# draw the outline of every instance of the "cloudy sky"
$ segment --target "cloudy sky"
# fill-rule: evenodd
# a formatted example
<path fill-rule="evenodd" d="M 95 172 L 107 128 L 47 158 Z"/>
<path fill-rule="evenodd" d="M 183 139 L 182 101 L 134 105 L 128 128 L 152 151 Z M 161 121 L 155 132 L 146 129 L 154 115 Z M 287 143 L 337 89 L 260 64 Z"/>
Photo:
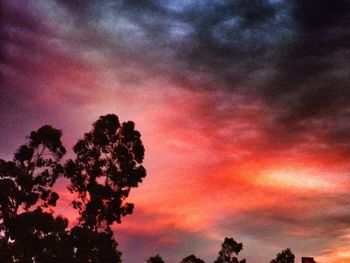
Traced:
<path fill-rule="evenodd" d="M 233 237 L 244 244 L 243 256 L 251 263 L 269 262 L 280 250 L 290 247 L 300 263 L 300 256 L 314 256 L 319 262 L 338 263 L 350 261 L 350 63 L 350 2 L 346 0 L 154 0 L 75 0 L 1 0 L 0 51 L 0 158 L 9 159 L 28 133 L 44 124 L 50 124 L 62 130 L 64 143 L 69 150 L 100 115 L 114 112 L 122 121 L 133 120 L 141 133 L 146 150 L 145 166 L 148 174 L 144 182 L 129 197 L 135 204 L 134 214 L 124 218 L 122 224 L 113 226 L 125 263 L 144 263 L 148 257 L 159 253 L 167 263 L 175 263 L 192 253 L 208 262 L 213 261 L 225 237 Z M 70 196 L 65 194 L 66 182 L 60 181 L 57 187 L 61 194 L 59 212 L 74 220 L 74 214 L 67 213 Z"/>

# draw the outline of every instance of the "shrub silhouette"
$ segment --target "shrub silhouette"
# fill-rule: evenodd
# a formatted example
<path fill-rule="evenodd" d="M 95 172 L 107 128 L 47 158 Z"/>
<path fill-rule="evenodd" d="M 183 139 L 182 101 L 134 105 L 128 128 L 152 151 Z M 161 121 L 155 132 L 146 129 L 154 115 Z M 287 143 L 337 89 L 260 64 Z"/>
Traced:
<path fill-rule="evenodd" d="M 294 263 L 295 256 L 289 248 L 288 248 L 277 254 L 276 258 L 270 261 L 272 262 L 269 263 Z"/>
<path fill-rule="evenodd" d="M 150 257 L 147 261 L 147 263 L 165 263 L 161 257 L 162 256 L 159 256 L 158 254 L 153 257 Z"/>
<path fill-rule="evenodd" d="M 187 257 L 182 260 L 181 263 L 204 263 L 206 262 L 201 259 L 199 257 L 198 259 L 195 255 L 191 255 Z"/>
<path fill-rule="evenodd" d="M 243 259 L 239 261 L 234 255 L 233 257 L 234 254 L 238 255 L 239 252 L 243 249 L 243 245 L 242 243 L 238 243 L 232 238 L 225 238 L 224 243 L 223 243 L 220 251 L 215 263 L 245 263 L 246 261 L 247 260 Z"/>

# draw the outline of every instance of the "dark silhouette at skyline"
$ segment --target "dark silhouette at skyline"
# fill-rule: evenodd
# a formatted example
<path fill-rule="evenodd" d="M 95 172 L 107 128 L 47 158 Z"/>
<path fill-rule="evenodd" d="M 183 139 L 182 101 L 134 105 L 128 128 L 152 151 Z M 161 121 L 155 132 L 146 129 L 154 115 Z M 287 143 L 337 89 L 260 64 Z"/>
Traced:
<path fill-rule="evenodd" d="M 114 239 L 111 227 L 113 223 L 121 223 L 121 218 L 133 212 L 134 205 L 126 202 L 129 193 L 132 188 L 136 188 L 146 175 L 146 171 L 142 164 L 145 150 L 141 140 L 141 134 L 135 129 L 135 125 L 132 121 L 121 123 L 115 114 L 109 114 L 101 117 L 93 124 L 93 129 L 84 134 L 84 138 L 78 141 L 73 148 L 77 158 L 68 160 L 65 164 L 60 163 L 66 151 L 61 142 L 62 132 L 48 125 L 42 127 L 36 131 L 31 132 L 27 143 L 19 147 L 15 153 L 13 162 L 0 159 L 0 262 L 11 263 L 17 262 L 56 263 L 63 262 L 72 263 L 87 262 L 102 263 L 106 262 L 115 263 L 121 262 L 121 253 L 118 249 L 118 242 Z M 72 227 L 68 227 L 68 220 L 62 216 L 53 216 L 54 208 L 60 195 L 52 190 L 58 177 L 65 177 L 70 180 L 69 191 L 77 197 L 72 201 L 72 207 L 80 212 L 78 220 Z M 223 242 L 215 263 L 246 263 L 245 259 L 240 260 L 236 257 L 243 249 L 243 244 L 226 237 Z M 270 263 L 294 263 L 294 256 L 290 249 L 285 249 Z M 192 254 L 182 259 L 181 263 L 206 263 Z M 164 263 L 162 257 L 157 255 L 147 259 L 147 263 Z M 303 262 L 313 262 L 308 258 L 303 258 Z"/>
<path fill-rule="evenodd" d="M 7 263 L 18 262 L 35 262 L 39 263 L 50 262 L 111 262 L 116 263 L 121 262 L 121 254 L 117 249 L 118 245 L 115 240 L 110 226 L 115 222 L 121 223 L 121 217 L 132 213 L 134 205 L 126 202 L 130 189 L 138 186 L 146 175 L 146 171 L 141 164 L 144 156 L 144 149 L 139 132 L 135 130 L 133 122 L 120 123 L 118 117 L 112 113 L 99 118 L 93 125 L 93 130 L 84 134 L 84 139 L 78 141 L 74 148 L 77 158 L 62 165 L 61 160 L 66 151 L 61 142 L 61 131 L 46 125 L 35 131 L 31 132 L 27 143 L 19 147 L 14 156 L 14 161 L 0 161 L 0 260 Z M 62 176 L 69 178 L 71 183 L 67 189 L 77 197 L 72 203 L 73 208 L 79 211 L 79 218 L 77 223 L 68 229 L 68 220 L 61 216 L 54 217 L 53 212 L 60 195 L 52 190 L 57 179 Z"/>
<path fill-rule="evenodd" d="M 144 148 L 140 139 L 141 135 L 135 128 L 135 124 L 131 121 L 121 124 L 117 116 L 112 114 L 108 114 L 99 118 L 93 125 L 93 130 L 84 134 L 84 138 L 78 141 L 73 149 L 77 157 L 75 160 L 69 160 L 65 167 L 65 175 L 71 182 L 68 189 L 78 197 L 72 203 L 74 208 L 78 209 L 80 216 L 79 220 L 82 226 L 96 231 L 100 229 L 109 230 L 111 225 L 115 222 L 121 223 L 121 218 L 133 212 L 134 204 L 126 202 L 130 192 L 131 188 L 138 187 L 138 185 L 146 175 L 146 171 L 142 164 L 144 156 Z"/>
<path fill-rule="evenodd" d="M 300 263 L 316 263 L 316 262 L 313 257 L 302 257 L 302 262 Z"/>
<path fill-rule="evenodd" d="M 295 257 L 291 250 L 288 248 L 277 254 L 276 258 L 270 261 L 272 262 L 269 263 L 294 263 Z"/>
<path fill-rule="evenodd" d="M 225 238 L 218 256 L 215 262 L 213 263 L 246 263 L 245 259 L 240 260 L 236 257 L 233 255 L 238 255 L 243 249 L 243 244 L 241 243 L 236 242 L 233 238 Z"/>
<path fill-rule="evenodd" d="M 147 263 L 165 263 L 160 255 L 159 256 L 158 254 L 154 256 L 149 258 L 147 261 Z"/>
<path fill-rule="evenodd" d="M 188 256 L 183 259 L 182 259 L 181 263 L 205 263 L 205 261 L 201 259 L 196 257 L 196 256 L 192 254 L 193 255 Z"/>
<path fill-rule="evenodd" d="M 46 125 L 35 131 L 31 132 L 28 138 L 28 143 L 19 147 L 14 156 L 14 160 L 10 161 L 0 160 L 0 258 L 5 262 L 30 262 L 33 260 L 38 260 L 38 262 L 59 262 L 69 257 L 69 252 L 64 247 L 68 238 L 66 230 L 68 226 L 68 222 L 65 218 L 53 216 L 50 208 L 55 206 L 59 197 L 57 193 L 51 190 L 58 177 L 63 173 L 63 166 L 59 163 L 66 151 L 61 142 L 61 131 Z"/>

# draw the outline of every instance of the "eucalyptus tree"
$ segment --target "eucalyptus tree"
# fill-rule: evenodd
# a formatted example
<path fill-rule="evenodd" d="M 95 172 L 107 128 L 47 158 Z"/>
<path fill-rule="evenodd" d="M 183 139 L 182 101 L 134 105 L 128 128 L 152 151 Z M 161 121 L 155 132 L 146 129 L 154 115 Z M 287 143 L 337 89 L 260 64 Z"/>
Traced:
<path fill-rule="evenodd" d="M 76 157 L 63 164 L 62 159 L 66 151 L 61 141 L 62 132 L 48 125 L 30 133 L 27 143 L 19 147 L 15 153 L 13 161 L 7 161 L 0 159 L 0 256 L 1 262 L 70 262 L 74 263 L 83 262 L 112 262 L 116 263 L 121 262 L 121 254 L 117 249 L 118 245 L 114 238 L 111 228 L 113 223 L 121 223 L 121 218 L 132 213 L 134 205 L 126 201 L 131 189 L 136 188 L 146 175 L 146 171 L 142 164 L 144 156 L 144 148 L 139 134 L 132 121 L 120 123 L 118 117 L 112 113 L 99 118 L 93 125 L 92 130 L 84 134 L 84 138 L 78 141 L 73 149 Z M 55 183 L 60 176 L 70 179 L 69 191 L 77 197 L 72 202 L 73 208 L 79 211 L 79 218 L 77 223 L 70 227 L 66 218 L 54 215 L 54 211 L 59 195 L 53 189 Z"/>

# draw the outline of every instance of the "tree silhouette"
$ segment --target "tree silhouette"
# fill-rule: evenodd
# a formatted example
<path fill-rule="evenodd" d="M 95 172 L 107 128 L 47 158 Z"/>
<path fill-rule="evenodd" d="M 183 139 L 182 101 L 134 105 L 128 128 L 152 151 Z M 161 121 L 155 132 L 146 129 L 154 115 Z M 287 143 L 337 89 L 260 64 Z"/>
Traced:
<path fill-rule="evenodd" d="M 181 263 L 204 263 L 206 262 L 201 259 L 199 257 L 198 259 L 195 255 L 191 255 L 187 257 L 182 260 Z"/>
<path fill-rule="evenodd" d="M 288 248 L 277 254 L 276 258 L 270 261 L 272 262 L 269 263 L 294 263 L 295 256 L 289 248 Z"/>
<path fill-rule="evenodd" d="M 141 164 L 144 157 L 144 148 L 140 138 L 140 134 L 135 128 L 134 123 L 130 121 L 120 124 L 118 117 L 112 114 L 102 116 L 94 123 L 92 131 L 85 133 L 84 138 L 77 143 L 73 149 L 77 156 L 75 160 L 70 160 L 66 165 L 66 176 L 71 180 L 70 191 L 77 194 L 77 198 L 73 202 L 73 206 L 78 209 L 81 215 L 80 219 L 81 225 L 96 231 L 100 229 L 108 230 L 111 224 L 115 222 L 121 223 L 121 217 L 132 213 L 134 205 L 125 201 L 128 196 L 131 188 L 136 187 L 146 175 L 146 171 Z"/>
<path fill-rule="evenodd" d="M 65 175 L 72 182 L 68 189 L 77 196 L 71 204 L 80 212 L 79 224 L 72 229 L 71 234 L 76 243 L 74 256 L 81 262 L 86 262 L 87 258 L 98 258 L 100 262 L 120 262 L 120 252 L 116 251 L 117 244 L 114 240 L 112 231 L 110 227 L 114 222 L 121 223 L 121 217 L 132 213 L 134 205 L 126 202 L 130 189 L 138 186 L 146 175 L 146 171 L 141 164 L 144 157 L 144 148 L 139 133 L 131 121 L 120 124 L 118 117 L 112 113 L 99 118 L 93 125 L 93 129 L 84 135 L 83 139 L 79 140 L 73 149 L 76 154 L 76 158 L 67 162 L 65 166 Z"/>
<path fill-rule="evenodd" d="M 9 232 L 10 240 L 2 240 L 4 250 L 0 252 L 0 258 L 4 258 L 4 262 L 55 262 L 72 261 L 72 248 L 67 247 L 69 238 L 67 231 L 68 221 L 61 217 L 54 218 L 51 213 L 43 212 L 40 207 L 31 212 L 25 212 L 13 217 L 7 225 Z"/>
<path fill-rule="evenodd" d="M 67 220 L 61 217 L 53 217 L 52 212 L 46 212 L 42 209 L 47 209 L 51 206 L 55 206 L 58 198 L 58 194 L 52 191 L 52 187 L 58 177 L 63 171 L 60 161 L 66 151 L 60 140 L 62 132 L 47 125 L 35 131 L 31 132 L 28 143 L 19 147 L 15 154 L 13 161 L 8 161 L 0 160 L 0 258 L 4 259 L 4 262 L 32 262 L 33 260 L 37 262 L 57 262 L 64 259 L 66 255 L 65 251 L 59 251 L 63 246 L 63 242 L 67 241 L 67 234 L 65 231 L 68 225 Z"/>
<path fill-rule="evenodd" d="M 71 229 L 69 238 L 70 244 L 73 248 L 73 255 L 72 255 L 74 262 L 78 263 L 83 262 L 87 262 L 102 263 L 106 262 L 119 263 L 121 262 L 121 253 L 117 249 L 118 243 L 113 239 L 113 234 L 111 230 L 102 232 L 92 231 L 88 228 L 79 226 L 75 226 L 75 227 Z"/>
<path fill-rule="evenodd" d="M 125 202 L 132 187 L 136 187 L 146 175 L 146 171 L 141 164 L 144 156 L 144 148 L 140 139 L 140 133 L 135 130 L 133 121 L 120 124 L 117 115 L 110 114 L 101 117 L 94 123 L 92 131 L 85 133 L 84 138 L 73 147 L 77 158 L 68 161 L 63 167 L 61 160 L 66 151 L 61 142 L 62 132 L 47 125 L 35 131 L 31 132 L 27 143 L 19 147 L 15 154 L 13 161 L 0 160 L 0 256 L 1 262 L 44 262 L 65 262 L 69 263 L 92 262 L 96 263 L 109 262 L 119 263 L 121 254 L 117 249 L 117 243 L 114 239 L 110 225 L 115 222 L 121 223 L 121 217 L 132 213 L 133 205 Z M 71 180 L 69 190 L 77 195 L 72 204 L 80 213 L 79 223 L 68 229 L 68 220 L 59 216 L 54 218 L 52 209 L 60 196 L 52 188 L 58 177 L 63 175 Z"/>
<path fill-rule="evenodd" d="M 152 257 L 150 257 L 147 261 L 147 263 L 165 263 L 161 257 L 157 254 L 156 256 Z"/>
<path fill-rule="evenodd" d="M 237 254 L 243 249 L 243 245 L 242 243 L 238 243 L 232 238 L 225 238 L 224 242 L 222 245 L 222 247 L 216 260 L 215 263 L 245 263 L 246 261 L 247 260 L 243 259 L 239 261 L 235 256 L 234 258 L 233 254 L 239 255 Z"/>

